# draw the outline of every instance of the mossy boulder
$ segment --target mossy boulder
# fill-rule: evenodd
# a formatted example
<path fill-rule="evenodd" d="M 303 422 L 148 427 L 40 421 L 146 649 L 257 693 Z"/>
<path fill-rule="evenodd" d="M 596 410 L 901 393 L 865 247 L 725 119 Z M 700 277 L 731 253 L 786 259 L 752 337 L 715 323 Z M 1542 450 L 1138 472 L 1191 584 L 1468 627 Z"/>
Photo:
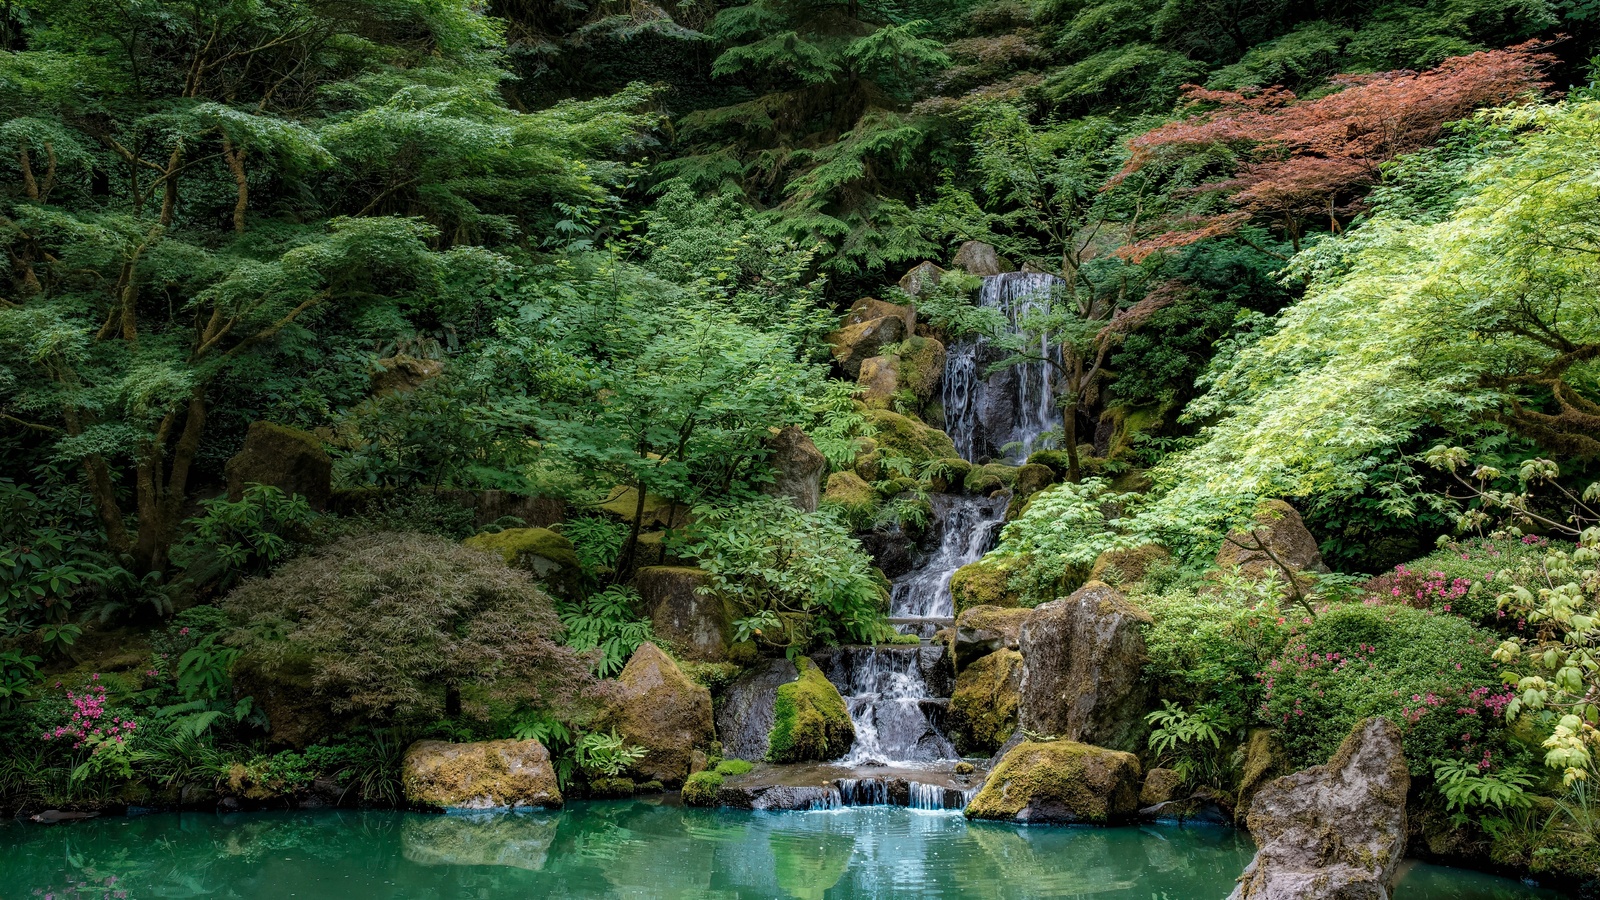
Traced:
<path fill-rule="evenodd" d="M 886 315 L 881 317 L 846 325 L 826 336 L 834 361 L 850 379 L 858 378 L 864 360 L 879 356 L 883 347 L 900 342 L 910 333 L 902 316 Z"/>
<path fill-rule="evenodd" d="M 1015 650 L 1001 649 L 975 661 L 958 673 L 946 720 L 948 735 L 958 751 L 965 756 L 993 754 L 1010 738 L 1016 729 L 1023 656 Z"/>
<path fill-rule="evenodd" d="M 255 709 L 266 715 L 269 725 L 268 738 L 271 744 L 302 749 L 344 729 L 349 719 L 333 712 L 329 698 L 317 690 L 316 677 L 317 665 L 313 655 L 293 652 L 264 654 L 248 650 L 236 660 L 230 671 L 233 686 L 240 696 L 252 697 Z"/>
<path fill-rule="evenodd" d="M 884 456 L 907 458 L 919 464 L 933 460 L 958 456 L 953 443 L 948 435 L 913 418 L 887 410 L 869 409 L 863 411 L 863 416 L 877 432 L 875 439 L 877 451 Z"/>
<path fill-rule="evenodd" d="M 1274 499 L 1262 502 L 1253 513 L 1253 526 L 1230 533 L 1219 548 L 1215 561 L 1218 568 L 1228 572 L 1236 568 L 1246 577 L 1261 578 L 1270 568 L 1284 578 L 1304 572 L 1323 574 L 1329 571 L 1322 559 L 1317 542 L 1306 527 L 1300 513 L 1285 501 Z"/>
<path fill-rule="evenodd" d="M 1029 463 L 1015 469 L 1012 484 L 1012 495 L 1007 511 L 1007 521 L 1012 520 L 1021 514 L 1030 499 L 1041 490 L 1055 483 L 1056 479 L 1054 471 L 1047 466 Z"/>
<path fill-rule="evenodd" d="M 1024 622 L 1020 634 L 1020 650 L 1024 658 L 1020 722 L 1025 731 L 1122 750 L 1142 748 L 1149 688 L 1140 675 L 1147 660 L 1143 629 L 1153 623 L 1151 616 L 1112 587 L 1100 582 L 1091 582 L 1066 598 L 1039 605 Z"/>
<path fill-rule="evenodd" d="M 514 528 L 491 533 L 487 532 L 468 537 L 463 543 L 468 547 L 497 554 L 509 565 L 526 571 L 552 591 L 567 597 L 575 597 L 582 585 L 584 574 L 571 540 L 547 528 Z"/>
<path fill-rule="evenodd" d="M 548 752 L 538 740 L 501 740 L 459 744 L 425 739 L 412 744 L 405 753 L 402 765 L 402 782 L 406 799 L 410 804 L 431 808 L 476 810 L 533 807 L 560 807 L 563 802 Z"/>
<path fill-rule="evenodd" d="M 783 657 L 765 659 L 753 665 L 736 679 L 721 696 L 716 717 L 718 736 L 722 743 L 724 756 L 732 759 L 752 761 L 766 759 L 775 713 L 776 695 L 779 688 L 796 680 L 800 674 L 796 664 Z"/>
<path fill-rule="evenodd" d="M 960 269 L 972 276 L 993 276 L 1016 270 L 1014 265 L 1008 260 L 1000 256 L 994 246 L 980 241 L 966 241 L 961 244 L 952 260 L 952 268 Z"/>
<path fill-rule="evenodd" d="M 681 528 L 690 522 L 689 509 L 685 504 L 647 493 L 640 520 L 641 527 L 647 529 L 670 528 Z M 603 501 L 595 505 L 595 509 L 610 515 L 622 521 L 631 523 L 638 508 L 638 491 L 632 486 L 614 486 Z"/>
<path fill-rule="evenodd" d="M 828 469 L 828 460 L 801 428 L 790 425 L 776 432 L 766 443 L 772 454 L 773 482 L 765 487 L 767 494 L 789 498 L 800 510 L 814 513 L 821 498 L 824 477 Z"/>
<path fill-rule="evenodd" d="M 916 311 L 914 305 L 898 304 L 868 296 L 856 300 L 842 318 L 841 328 L 870 322 L 885 317 L 897 318 L 903 323 L 906 334 L 911 335 L 916 329 Z"/>
<path fill-rule="evenodd" d="M 943 377 L 947 353 L 942 342 L 928 337 L 912 336 L 900 345 L 900 352 L 890 357 L 900 388 L 908 391 L 921 403 L 929 402 L 936 396 Z"/>
<path fill-rule="evenodd" d="M 377 396 L 411 392 L 444 373 L 445 365 L 441 360 L 416 358 L 408 355 L 401 354 L 374 361 L 374 369 L 370 376 L 371 392 Z"/>
<path fill-rule="evenodd" d="M 799 678 L 776 688 L 773 724 L 770 734 L 767 757 L 773 763 L 785 763 L 832 760 L 850 751 L 856 737 L 844 698 L 813 661 L 803 656 L 795 660 Z"/>
<path fill-rule="evenodd" d="M 933 467 L 929 474 L 927 487 L 931 491 L 938 493 L 958 492 L 964 489 L 965 480 L 972 468 L 971 463 L 957 457 L 938 459 L 938 465 Z"/>
<path fill-rule="evenodd" d="M 615 728 L 625 742 L 645 749 L 645 756 L 633 765 L 634 773 L 644 780 L 657 780 L 668 786 L 680 786 L 691 771 L 692 753 L 716 740 L 710 691 L 692 681 L 658 646 L 648 642 L 640 645 L 613 684 L 608 686 L 605 707 L 597 724 L 600 729 Z"/>
<path fill-rule="evenodd" d="M 965 811 L 967 818 L 1037 823 L 1076 824 L 1112 824 L 1130 820 L 1137 814 L 1140 783 L 1139 760 L 1132 754 L 1070 741 L 1023 741 L 1007 753 L 985 779 L 984 785 Z"/>
<path fill-rule="evenodd" d="M 916 297 L 931 290 L 939 284 L 945 274 L 946 270 L 930 261 L 924 261 L 906 272 L 898 281 L 899 289 L 909 297 Z"/>
<path fill-rule="evenodd" d="M 595 778 L 589 783 L 588 795 L 597 798 L 619 799 L 633 796 L 637 790 L 635 782 L 629 778 L 617 776 Z"/>
<path fill-rule="evenodd" d="M 1139 801 L 1140 807 L 1147 808 L 1170 801 L 1176 798 L 1184 782 L 1183 777 L 1174 770 L 1160 767 L 1147 770 L 1140 792 Z"/>
<path fill-rule="evenodd" d="M 1020 606 L 1020 594 L 1008 585 L 1013 573 L 1024 565 L 1023 560 L 986 557 L 961 567 L 951 576 L 950 587 L 954 603 L 954 609 L 958 616 L 966 609 L 979 606 L 988 606 L 1012 608 Z"/>
<path fill-rule="evenodd" d="M 870 484 L 854 471 L 838 471 L 828 476 L 827 485 L 823 495 L 823 503 L 838 507 L 853 520 L 868 521 L 876 511 L 880 501 L 878 493 Z"/>
<path fill-rule="evenodd" d="M 1137 547 L 1104 551 L 1095 559 L 1089 574 L 1089 580 L 1101 581 L 1118 586 L 1125 587 L 1142 582 L 1156 564 L 1169 561 L 1172 555 L 1166 548 L 1156 544 L 1144 544 Z"/>
<path fill-rule="evenodd" d="M 1274 780 L 1293 771 L 1293 766 L 1287 754 L 1271 728 L 1253 728 L 1248 732 L 1245 744 L 1239 749 L 1243 758 L 1238 789 L 1235 796 L 1235 807 L 1238 812 L 1241 826 L 1255 795 L 1262 787 Z"/>
<path fill-rule="evenodd" d="M 247 485 L 258 484 L 277 488 L 286 494 L 303 496 L 314 510 L 326 509 L 331 498 L 332 461 L 317 436 L 305 431 L 259 420 L 250 425 L 242 449 L 225 463 L 229 499 L 236 502 L 240 500 Z"/>
<path fill-rule="evenodd" d="M 649 566 L 637 570 L 633 581 L 643 609 L 650 618 L 654 635 L 671 646 L 685 659 L 706 662 L 720 662 L 725 659 L 734 634 L 733 613 L 724 599 L 710 590 L 711 576 L 701 568 L 685 566 Z"/>
<path fill-rule="evenodd" d="M 1015 607 L 977 606 L 964 609 L 959 615 L 950 636 L 951 656 L 958 672 L 979 659 L 1001 650 L 1019 650 L 1021 627 L 1032 611 L 1028 609 Z"/>
<path fill-rule="evenodd" d="M 891 407 L 896 394 L 900 390 L 899 377 L 892 356 L 875 356 L 862 361 L 857 380 L 858 390 L 855 398 L 870 408 L 887 409 Z"/>
<path fill-rule="evenodd" d="M 708 770 L 695 773 L 686 780 L 681 791 L 681 799 L 685 806 L 706 807 L 713 807 L 717 805 L 717 797 L 724 780 L 723 776 L 714 771 Z"/>

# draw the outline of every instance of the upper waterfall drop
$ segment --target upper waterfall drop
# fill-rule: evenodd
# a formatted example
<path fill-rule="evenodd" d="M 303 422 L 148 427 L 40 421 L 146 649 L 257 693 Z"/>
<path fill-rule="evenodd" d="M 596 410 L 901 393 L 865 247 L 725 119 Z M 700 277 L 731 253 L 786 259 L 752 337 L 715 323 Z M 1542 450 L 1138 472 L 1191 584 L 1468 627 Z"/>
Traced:
<path fill-rule="evenodd" d="M 1038 448 L 1044 434 L 1061 429 L 1064 419 L 1056 400 L 1058 379 L 1052 365 L 1063 364 L 1062 346 L 1048 334 L 1039 335 L 1038 361 L 1019 364 L 984 378 L 983 367 L 999 358 L 1000 351 L 980 338 L 958 342 L 948 350 L 941 400 L 944 408 L 946 428 L 962 458 L 975 462 L 987 458 L 1019 463 Z M 1046 311 L 1051 293 L 1066 283 L 1057 276 L 1043 273 L 1014 272 L 984 277 L 977 305 L 1002 311 L 1012 334 L 1021 333 L 1019 323 L 1031 314 Z M 1014 445 L 1012 452 L 1004 452 L 1007 445 Z"/>

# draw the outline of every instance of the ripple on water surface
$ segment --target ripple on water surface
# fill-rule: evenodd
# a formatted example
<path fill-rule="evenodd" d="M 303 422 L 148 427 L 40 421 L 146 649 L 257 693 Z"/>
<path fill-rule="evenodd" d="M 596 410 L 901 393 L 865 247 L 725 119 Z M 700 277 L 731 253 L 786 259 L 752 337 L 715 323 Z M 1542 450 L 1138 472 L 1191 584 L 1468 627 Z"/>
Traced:
<path fill-rule="evenodd" d="M 751 813 L 686 809 L 654 802 L 573 803 L 565 812 L 480 816 L 432 816 L 388 811 L 157 815 L 103 819 L 52 828 L 17 824 L 0 827 L 0 898 L 175 898 L 407 898 L 583 897 L 720 898 L 974 897 L 979 898 L 1093 897 L 1097 900 L 1182 900 L 1225 897 L 1253 849 L 1247 836 L 1221 828 L 1031 828 L 967 822 L 957 814 L 878 807 L 821 812 Z M 1507 880 L 1412 864 L 1394 900 L 1516 900 L 1557 896 Z"/>

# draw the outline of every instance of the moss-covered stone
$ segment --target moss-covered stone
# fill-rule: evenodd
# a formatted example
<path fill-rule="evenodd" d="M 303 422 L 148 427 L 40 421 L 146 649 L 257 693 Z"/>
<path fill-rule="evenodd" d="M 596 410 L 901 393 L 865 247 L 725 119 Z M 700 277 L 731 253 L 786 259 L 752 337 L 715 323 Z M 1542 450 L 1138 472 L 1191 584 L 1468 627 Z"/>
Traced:
<path fill-rule="evenodd" d="M 1012 494 L 1007 511 L 1007 520 L 1013 520 L 1019 516 L 1033 496 L 1056 481 L 1055 473 L 1047 466 L 1029 463 L 1016 468 L 1012 484 Z"/>
<path fill-rule="evenodd" d="M 1025 661 L 1021 692 L 1021 726 L 1028 731 L 1123 750 L 1141 749 L 1148 726 L 1145 720 L 1149 687 L 1141 676 L 1147 657 L 1142 630 L 1153 621 L 1148 613 L 1105 583 L 1091 582 L 1069 597 L 1040 605 L 1025 620 L 1020 633 L 1020 649 Z"/>
<path fill-rule="evenodd" d="M 1176 798 L 1184 780 L 1178 772 L 1165 768 L 1152 768 L 1146 774 L 1140 791 L 1139 802 L 1141 807 L 1149 807 L 1170 801 Z"/>
<path fill-rule="evenodd" d="M 686 806 L 707 807 L 716 807 L 718 793 L 724 782 L 723 776 L 714 771 L 708 770 L 692 774 L 684 783 L 681 794 L 682 801 Z"/>
<path fill-rule="evenodd" d="M 734 612 L 722 597 L 710 590 L 711 576 L 701 568 L 685 566 L 651 566 L 638 569 L 633 580 L 643 608 L 649 617 L 656 637 L 672 646 L 681 658 L 705 662 L 719 662 L 725 659 L 728 647 L 734 635 Z"/>
<path fill-rule="evenodd" d="M 1010 738 L 1016 727 L 1023 657 L 1016 650 L 1002 649 L 977 660 L 962 670 L 957 677 L 947 716 L 947 731 L 957 750 L 963 755 L 991 755 Z"/>
<path fill-rule="evenodd" d="M 868 423 L 878 431 L 875 437 L 877 449 L 885 456 L 908 458 L 919 464 L 933 460 L 958 456 L 953 443 L 947 434 L 912 418 L 888 410 L 868 409 L 862 412 Z"/>
<path fill-rule="evenodd" d="M 857 381 L 858 388 L 856 399 L 870 408 L 879 409 L 891 409 L 895 395 L 900 389 L 899 377 L 894 364 L 894 356 L 874 356 L 862 361 Z"/>
<path fill-rule="evenodd" d="M 589 785 L 589 795 L 598 798 L 625 798 L 633 796 L 637 789 L 635 783 L 631 778 L 620 777 L 603 777 L 592 780 Z"/>
<path fill-rule="evenodd" d="M 946 359 L 946 349 L 940 341 L 925 337 L 911 337 L 899 345 L 899 353 L 889 358 L 895 373 L 899 389 L 907 390 L 922 404 L 933 399 L 942 380 Z"/>
<path fill-rule="evenodd" d="M 849 378 L 857 378 L 864 360 L 877 356 L 883 347 L 901 341 L 910 333 L 903 318 L 895 315 L 884 315 L 879 317 L 846 325 L 827 336 L 834 361 Z"/>
<path fill-rule="evenodd" d="M 669 785 L 681 785 L 691 770 L 691 754 L 715 740 L 710 691 L 690 680 L 664 652 L 649 642 L 641 644 L 610 688 L 605 709 L 597 725 L 601 729 L 615 728 L 626 743 L 642 747 L 647 753 L 632 767 L 637 775 Z"/>
<path fill-rule="evenodd" d="M 1156 564 L 1171 560 L 1171 554 L 1166 548 L 1156 544 L 1145 544 L 1134 548 L 1109 550 L 1102 553 L 1095 560 L 1089 574 L 1089 581 L 1103 581 L 1122 588 L 1142 582 Z"/>
<path fill-rule="evenodd" d="M 773 725 L 769 738 L 767 759 L 775 763 L 831 760 L 844 755 L 854 743 L 855 733 L 846 704 L 834 686 L 810 658 L 800 657 L 794 661 L 800 674 L 797 680 L 780 686 L 776 690 Z"/>
<path fill-rule="evenodd" d="M 1271 729 L 1265 728 L 1254 728 L 1249 731 L 1245 744 L 1240 749 L 1244 759 L 1240 772 L 1239 786 L 1235 799 L 1235 807 L 1239 815 L 1241 826 L 1255 794 L 1272 780 L 1295 771 L 1292 762 Z"/>
<path fill-rule="evenodd" d="M 481 533 L 468 538 L 463 543 L 468 547 L 498 554 L 509 565 L 529 572 L 549 589 L 568 597 L 575 596 L 582 585 L 584 574 L 572 543 L 565 537 L 547 528 L 515 528 L 492 533 Z"/>
<path fill-rule="evenodd" d="M 1004 756 L 965 811 L 968 818 L 1040 823 L 1071 823 L 1108 824 L 1130 819 L 1136 814 L 1140 784 L 1140 766 L 1135 755 L 1070 741 L 1023 741 Z"/>
<path fill-rule="evenodd" d="M 253 483 L 278 488 L 286 494 L 303 496 L 314 510 L 326 509 L 332 494 L 331 487 L 332 462 L 318 437 L 308 432 L 274 423 L 259 421 L 250 424 L 243 448 L 225 464 L 229 498 L 236 502 L 242 498 L 245 487 Z"/>
<path fill-rule="evenodd" d="M 717 774 L 727 777 L 738 777 L 749 773 L 754 767 L 754 763 L 740 759 L 725 759 L 716 764 L 715 769 Z"/>
<path fill-rule="evenodd" d="M 646 529 L 669 528 L 680 528 L 687 524 L 689 519 L 689 510 L 687 506 L 652 494 L 646 494 L 641 520 L 641 527 Z M 613 516 L 622 521 L 631 523 L 638 507 L 638 491 L 630 486 L 614 486 L 608 494 L 606 499 L 595 505 L 595 509 Z"/>
<path fill-rule="evenodd" d="M 939 493 L 958 492 L 964 489 L 965 481 L 972 468 L 971 463 L 959 458 L 953 457 L 938 460 L 938 465 L 932 467 L 928 477 L 928 490 Z"/>
<path fill-rule="evenodd" d="M 1001 650 L 1019 650 L 1021 629 L 1032 610 L 1018 607 L 975 606 L 966 608 L 959 614 L 955 625 L 948 635 L 948 646 L 958 672 L 979 659 Z"/>
<path fill-rule="evenodd" d="M 563 803 L 547 749 L 537 740 L 498 740 L 460 744 L 437 741 L 417 741 L 406 751 L 402 766 L 402 782 L 407 802 L 420 806 L 449 809 L 486 809 L 532 807 L 559 807 Z"/>
<path fill-rule="evenodd" d="M 1012 608 L 1020 606 L 1020 594 L 1008 585 L 1012 574 L 1023 565 L 1023 560 L 986 557 L 958 569 L 951 577 L 950 588 L 954 602 L 954 609 L 958 616 L 966 609 L 978 606 L 991 606 Z"/>
<path fill-rule="evenodd" d="M 771 461 L 773 481 L 765 487 L 765 493 L 788 498 L 802 511 L 813 512 L 817 509 L 823 486 L 823 479 L 828 470 L 828 461 L 807 434 L 797 426 L 789 425 L 775 432 L 765 443 L 772 454 Z"/>

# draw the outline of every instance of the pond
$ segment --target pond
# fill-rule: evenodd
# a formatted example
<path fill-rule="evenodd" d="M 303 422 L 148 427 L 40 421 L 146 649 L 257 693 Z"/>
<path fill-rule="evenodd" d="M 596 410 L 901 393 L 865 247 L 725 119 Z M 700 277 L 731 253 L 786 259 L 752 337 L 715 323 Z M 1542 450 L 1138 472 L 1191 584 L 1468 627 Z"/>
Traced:
<path fill-rule="evenodd" d="M 1058 828 L 969 823 L 957 813 L 915 811 L 897 807 L 858 807 L 832 811 L 759 813 L 689 809 L 657 802 L 572 803 L 565 812 L 442 817 L 391 811 L 304 811 L 231 814 L 155 814 L 46 827 L 19 823 L 0 826 L 0 898 L 303 898 L 329 900 L 533 897 L 721 898 L 978 897 L 986 898 L 1091 897 L 1101 900 L 1224 898 L 1254 850 L 1247 834 L 1216 827 Z M 1504 900 L 1559 896 L 1500 878 L 1409 863 L 1395 900 Z"/>

